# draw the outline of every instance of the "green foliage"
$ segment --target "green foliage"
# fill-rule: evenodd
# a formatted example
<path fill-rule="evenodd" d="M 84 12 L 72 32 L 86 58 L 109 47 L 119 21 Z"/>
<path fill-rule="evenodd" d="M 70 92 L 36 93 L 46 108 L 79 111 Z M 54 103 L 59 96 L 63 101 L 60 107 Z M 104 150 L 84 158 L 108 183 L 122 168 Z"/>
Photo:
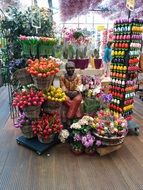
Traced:
<path fill-rule="evenodd" d="M 21 56 L 21 49 L 20 45 L 18 41 L 18 37 L 21 35 L 32 36 L 37 36 L 36 31 L 36 29 L 32 27 L 32 17 L 33 11 L 37 11 L 36 10 L 32 10 L 29 8 L 24 12 L 22 12 L 17 9 L 13 7 L 10 7 L 7 11 L 7 16 L 1 23 L 1 27 L 3 36 L 7 39 L 7 44 L 8 44 L 4 50 L 3 51 L 5 58 L 4 60 L 7 62 L 12 59 L 15 58 L 20 58 Z M 52 37 L 54 36 L 53 27 L 53 22 L 52 13 L 50 10 L 40 9 L 41 10 L 37 9 L 40 13 L 41 21 L 41 27 L 42 28 L 38 29 L 38 36 L 45 36 Z"/>

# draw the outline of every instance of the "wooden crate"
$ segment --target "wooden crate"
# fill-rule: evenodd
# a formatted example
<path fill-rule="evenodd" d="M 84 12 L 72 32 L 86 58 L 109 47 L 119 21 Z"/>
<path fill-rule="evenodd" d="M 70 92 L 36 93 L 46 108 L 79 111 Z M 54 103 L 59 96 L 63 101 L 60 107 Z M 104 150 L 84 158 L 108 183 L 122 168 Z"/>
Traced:
<path fill-rule="evenodd" d="M 99 155 L 102 156 L 106 155 L 119 149 L 123 146 L 122 145 L 121 143 L 120 145 L 118 145 L 106 147 L 97 148 L 96 150 Z"/>

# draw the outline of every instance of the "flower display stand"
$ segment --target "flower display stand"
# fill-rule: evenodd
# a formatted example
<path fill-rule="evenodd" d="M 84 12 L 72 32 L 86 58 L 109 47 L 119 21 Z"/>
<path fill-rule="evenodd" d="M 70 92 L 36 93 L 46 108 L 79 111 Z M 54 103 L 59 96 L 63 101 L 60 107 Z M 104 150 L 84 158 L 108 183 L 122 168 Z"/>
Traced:
<path fill-rule="evenodd" d="M 96 151 L 100 156 L 103 156 L 115 151 L 121 148 L 122 146 L 122 144 L 118 145 L 114 145 L 114 146 L 103 147 L 97 148 Z"/>
<path fill-rule="evenodd" d="M 33 139 L 28 139 L 23 136 L 20 136 L 16 138 L 17 143 L 20 145 L 22 145 L 34 151 L 39 155 L 41 155 L 54 146 L 60 142 L 57 136 L 55 136 L 54 140 L 49 143 L 41 143 L 38 139 L 37 137 L 31 138 Z"/>

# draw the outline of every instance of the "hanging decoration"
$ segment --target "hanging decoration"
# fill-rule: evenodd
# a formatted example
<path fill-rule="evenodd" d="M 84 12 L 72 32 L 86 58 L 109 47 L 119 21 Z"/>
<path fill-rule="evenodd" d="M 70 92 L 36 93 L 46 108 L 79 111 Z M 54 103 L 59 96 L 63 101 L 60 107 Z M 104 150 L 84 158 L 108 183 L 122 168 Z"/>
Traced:
<path fill-rule="evenodd" d="M 104 1 L 98 0 L 61 0 L 60 3 L 61 17 L 63 21 L 66 21 L 74 17 L 76 17 L 82 14 L 85 14 L 89 12 L 89 10 L 100 10 L 98 9 L 102 10 L 97 13 L 100 14 L 104 17 L 106 16 L 107 17 L 110 19 L 115 19 L 123 16 L 123 14 L 125 14 L 124 16 L 127 17 L 128 17 L 128 13 L 125 0 L 119 0 L 121 1 L 115 0 L 108 0 Z M 139 1 L 134 2 L 134 11 L 133 11 L 131 16 L 134 17 L 136 16 L 139 17 L 143 16 L 143 5 L 142 0 L 137 0 Z M 133 6 L 132 7 L 133 9 Z"/>

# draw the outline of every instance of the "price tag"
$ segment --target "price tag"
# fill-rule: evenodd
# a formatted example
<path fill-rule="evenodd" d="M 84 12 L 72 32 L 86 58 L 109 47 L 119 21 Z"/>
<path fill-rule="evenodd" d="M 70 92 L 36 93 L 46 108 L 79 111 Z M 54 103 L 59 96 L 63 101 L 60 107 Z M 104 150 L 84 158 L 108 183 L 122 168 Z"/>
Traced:
<path fill-rule="evenodd" d="M 127 0 L 126 3 L 126 7 L 131 11 L 133 11 L 135 6 L 135 0 Z"/>

